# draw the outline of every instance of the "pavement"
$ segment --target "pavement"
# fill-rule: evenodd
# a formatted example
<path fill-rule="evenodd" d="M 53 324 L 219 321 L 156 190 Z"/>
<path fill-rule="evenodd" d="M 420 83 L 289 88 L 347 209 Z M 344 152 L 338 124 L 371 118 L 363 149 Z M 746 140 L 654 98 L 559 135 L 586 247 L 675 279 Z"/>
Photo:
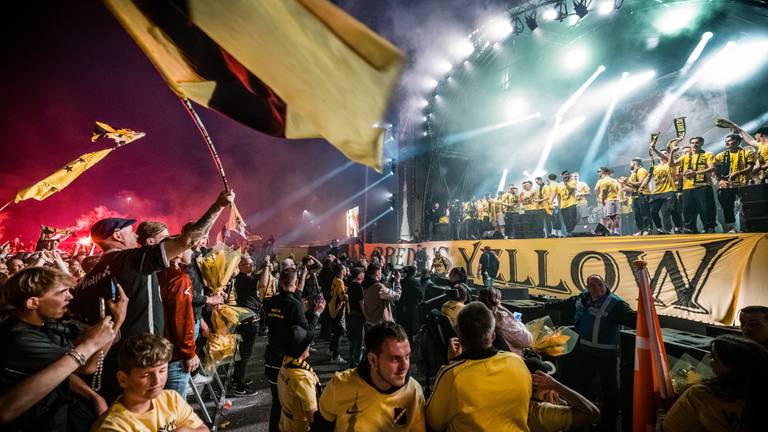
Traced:
<path fill-rule="evenodd" d="M 257 392 L 249 396 L 243 396 L 227 397 L 232 403 L 231 408 L 225 410 L 219 424 L 219 430 L 226 431 L 247 431 L 264 432 L 268 431 L 269 414 L 271 406 L 271 395 L 270 388 L 264 373 L 264 355 L 267 342 L 267 336 L 259 336 L 256 341 L 253 353 L 249 362 L 246 374 L 246 378 L 252 379 Z M 308 361 L 317 373 L 323 386 L 329 381 L 335 372 L 347 369 L 352 366 L 348 364 L 340 365 L 330 363 L 329 341 L 320 339 L 316 337 Z M 340 347 L 340 351 L 345 359 L 348 352 L 348 340 L 342 336 Z M 190 396 L 188 400 L 200 415 L 198 403 L 194 403 L 194 396 Z"/>

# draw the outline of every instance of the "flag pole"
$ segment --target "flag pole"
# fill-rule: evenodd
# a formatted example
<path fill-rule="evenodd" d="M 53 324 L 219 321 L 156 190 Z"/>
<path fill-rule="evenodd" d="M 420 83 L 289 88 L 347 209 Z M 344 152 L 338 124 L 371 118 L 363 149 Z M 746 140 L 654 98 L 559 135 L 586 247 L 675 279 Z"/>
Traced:
<path fill-rule="evenodd" d="M 10 200 L 1 207 L 0 208 L 0 212 L 1 212 L 12 203 L 13 203 L 13 200 Z"/>
<path fill-rule="evenodd" d="M 230 189 L 221 161 L 210 137 L 205 127 L 188 98 L 180 96 L 180 99 L 185 107 L 190 116 L 197 127 L 204 140 L 213 159 L 219 174 L 224 184 L 225 190 L 229 191 Z"/>

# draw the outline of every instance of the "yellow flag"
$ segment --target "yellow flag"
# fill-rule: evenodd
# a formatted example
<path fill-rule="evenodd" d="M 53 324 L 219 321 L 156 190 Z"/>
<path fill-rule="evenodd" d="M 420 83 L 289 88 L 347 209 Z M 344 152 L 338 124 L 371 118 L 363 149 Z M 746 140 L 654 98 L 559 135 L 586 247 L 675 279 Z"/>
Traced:
<path fill-rule="evenodd" d="M 239 233 L 242 237 L 246 237 L 246 225 L 235 204 L 233 202 L 230 208 L 230 212 L 228 221 L 224 224 L 227 230 L 232 231 Z"/>
<path fill-rule="evenodd" d="M 383 122 L 390 96 L 400 75 L 405 57 L 396 47 L 326 0 L 232 0 L 228 1 L 188 0 L 183 8 L 168 7 L 165 2 L 137 2 L 130 0 L 105 0 L 106 4 L 157 68 L 171 88 L 178 94 L 268 134 L 289 138 L 323 137 L 352 160 L 381 170 L 384 129 L 373 126 Z"/>
<path fill-rule="evenodd" d="M 81 156 L 47 177 L 33 185 L 18 192 L 15 198 L 14 202 L 18 202 L 29 199 L 35 199 L 40 201 L 61 190 L 67 186 L 85 171 L 100 161 L 115 149 L 112 148 L 102 150 L 85 154 Z"/>

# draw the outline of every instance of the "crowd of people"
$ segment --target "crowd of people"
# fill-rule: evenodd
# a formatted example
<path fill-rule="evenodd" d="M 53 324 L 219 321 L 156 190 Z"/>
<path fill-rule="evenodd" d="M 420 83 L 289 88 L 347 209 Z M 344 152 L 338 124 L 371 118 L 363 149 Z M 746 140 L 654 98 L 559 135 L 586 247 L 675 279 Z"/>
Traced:
<path fill-rule="evenodd" d="M 376 255 L 352 258 L 335 250 L 320 259 L 312 256 L 279 258 L 268 254 L 243 254 L 236 273 L 221 296 L 210 294 L 195 260 L 206 253 L 205 238 L 216 218 L 235 196 L 224 191 L 205 214 L 172 236 L 163 222 L 145 220 L 134 229 L 135 219 L 108 218 L 91 226 L 91 237 L 101 252 L 63 257 L 57 250 L 32 253 L 2 251 L 0 337 L 6 345 L 0 356 L 0 423 L 3 430 L 49 430 L 53 431 L 204 430 L 208 428 L 186 400 L 189 384 L 211 380 L 201 369 L 200 341 L 206 337 L 210 310 L 226 303 L 248 308 L 254 314 L 237 325 L 239 355 L 228 391 L 233 398 L 255 393 L 257 372 L 248 368 L 258 338 L 265 338 L 264 375 L 271 390 L 270 431 L 480 430 L 553 431 L 591 427 L 597 430 L 619 430 L 618 350 L 620 329 L 635 327 L 636 316 L 627 303 L 607 289 L 601 276 L 589 276 L 585 293 L 562 301 L 573 310 L 573 330 L 580 336 L 573 352 L 557 361 L 532 349 L 533 337 L 520 317 L 502 305 L 500 291 L 488 283 L 476 289 L 462 267 L 453 267 L 446 257 L 435 255 L 430 270 L 422 248 L 413 265 L 397 270 Z M 741 335 L 716 337 L 710 351 L 715 377 L 692 386 L 675 400 L 661 401 L 667 406 L 658 425 L 666 431 L 714 430 L 755 431 L 761 428 L 766 416 L 760 412 L 768 379 L 768 306 L 750 306 L 740 311 Z M 324 385 L 309 362 L 317 338 L 329 340 L 328 359 L 340 370 Z M 479 274 L 494 275 L 499 267 L 488 249 L 480 260 Z M 342 338 L 348 339 L 348 350 L 342 350 Z"/>
<path fill-rule="evenodd" d="M 614 170 L 602 166 L 597 172 L 599 179 L 593 188 L 581 181 L 578 172 L 563 171 L 559 176 L 553 173 L 522 182 L 520 189 L 512 183 L 506 192 L 488 193 L 481 199 L 472 198 L 464 203 L 456 199 L 444 206 L 437 202 L 426 212 L 427 238 L 431 240 L 456 240 L 486 238 L 570 237 L 578 224 L 601 222 L 611 236 L 628 232 L 620 226 L 622 219 L 634 226 L 634 235 L 716 232 L 718 210 L 722 213 L 721 232 L 736 233 L 742 187 L 749 185 L 766 183 L 768 176 L 768 127 L 759 128 L 753 137 L 737 125 L 730 124 L 734 132 L 724 138 L 725 150 L 716 154 L 706 151 L 703 137 L 690 138 L 689 145 L 681 148 L 679 139 L 672 139 L 666 149 L 657 149 L 655 140 L 649 145 L 649 159 L 633 158 L 627 176 L 614 177 Z M 448 227 L 442 238 L 437 231 L 440 226 Z"/>

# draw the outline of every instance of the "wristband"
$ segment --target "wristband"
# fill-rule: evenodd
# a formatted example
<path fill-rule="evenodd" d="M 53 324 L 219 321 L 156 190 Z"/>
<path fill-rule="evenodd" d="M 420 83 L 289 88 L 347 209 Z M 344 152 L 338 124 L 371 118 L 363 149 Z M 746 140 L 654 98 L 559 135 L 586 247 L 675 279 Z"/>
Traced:
<path fill-rule="evenodd" d="M 65 353 L 72 358 L 81 366 L 85 366 L 86 364 L 86 357 L 81 353 L 73 349 L 70 349 Z"/>

